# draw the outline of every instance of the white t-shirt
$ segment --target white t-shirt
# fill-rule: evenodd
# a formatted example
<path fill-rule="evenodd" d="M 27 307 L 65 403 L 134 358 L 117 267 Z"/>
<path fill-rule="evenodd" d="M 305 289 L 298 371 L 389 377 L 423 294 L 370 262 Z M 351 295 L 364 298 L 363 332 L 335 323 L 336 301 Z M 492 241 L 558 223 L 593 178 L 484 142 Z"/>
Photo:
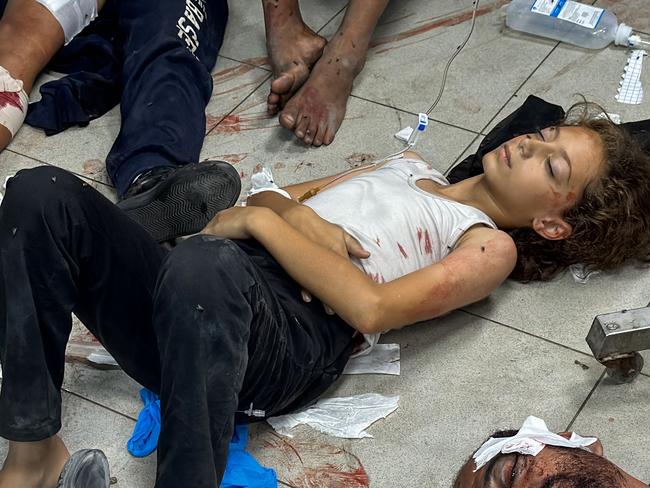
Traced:
<path fill-rule="evenodd" d="M 441 173 L 422 161 L 406 159 L 396 159 L 373 171 L 358 175 L 314 196 L 304 202 L 322 218 L 340 226 L 358 241 L 371 255 L 365 259 L 350 258 L 352 262 L 378 283 L 388 282 L 438 262 L 448 255 L 464 232 L 479 223 L 495 229 L 495 223 L 482 211 L 421 189 L 415 183 L 421 179 L 429 179 L 441 185 L 450 185 Z M 366 335 L 367 347 L 373 347 L 380 334 Z"/>

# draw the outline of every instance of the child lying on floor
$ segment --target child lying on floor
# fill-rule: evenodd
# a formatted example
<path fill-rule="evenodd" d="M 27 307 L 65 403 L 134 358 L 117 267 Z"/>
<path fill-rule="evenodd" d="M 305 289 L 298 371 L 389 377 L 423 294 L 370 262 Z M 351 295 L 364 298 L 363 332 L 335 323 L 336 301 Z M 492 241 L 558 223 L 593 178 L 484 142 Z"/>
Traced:
<path fill-rule="evenodd" d="M 4 375 L 0 405 L 0 436 L 10 440 L 9 454 L 0 475 L 0 487 L 55 487 L 63 469 L 64 486 L 75 486 L 71 480 L 85 475 L 84 488 L 108 487 L 108 469 L 104 457 L 97 452 L 69 455 L 57 434 L 61 426 L 61 387 L 71 311 L 77 315 L 131 377 L 160 396 L 162 419 L 156 487 L 215 488 L 221 479 L 236 415 L 252 407 L 272 417 L 312 402 L 338 378 L 363 333 L 372 342 L 375 334 L 436 317 L 486 297 L 513 273 L 524 279 L 540 275 L 540 269 L 579 262 L 605 270 L 648 255 L 650 231 L 650 162 L 628 135 L 608 120 L 574 119 L 571 112 L 564 123 L 514 138 L 483 156 L 484 173 L 450 186 L 442 175 L 411 153 L 359 173 L 286 187 L 289 198 L 270 190 L 249 198 L 248 206 L 220 211 L 203 231 L 168 252 L 116 207 L 73 175 L 49 166 L 23 171 L 10 180 L 0 212 L 0 308 L 0 355 Z M 301 204 L 295 201 L 314 187 L 325 188 Z M 319 300 L 302 301 L 302 288 Z M 336 314 L 327 314 L 322 304 L 327 304 Z"/>

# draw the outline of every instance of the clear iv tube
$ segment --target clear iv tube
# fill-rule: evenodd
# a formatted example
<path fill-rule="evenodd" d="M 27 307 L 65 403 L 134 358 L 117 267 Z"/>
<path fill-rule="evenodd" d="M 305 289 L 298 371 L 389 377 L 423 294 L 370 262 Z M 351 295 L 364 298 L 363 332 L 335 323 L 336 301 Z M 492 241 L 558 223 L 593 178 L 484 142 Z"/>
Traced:
<path fill-rule="evenodd" d="M 641 49 L 650 50 L 650 37 L 642 35 L 638 33 L 634 32 L 628 39 L 630 46 L 634 48 Z"/>
<path fill-rule="evenodd" d="M 443 76 L 438 94 L 433 103 L 426 112 L 427 116 L 431 114 L 442 98 L 446 84 L 448 72 L 452 63 L 468 42 L 472 35 L 476 24 L 476 15 L 480 0 L 474 0 L 473 7 L 470 30 L 461 44 L 456 49 L 448 61 L 443 72 Z M 346 176 L 352 173 L 366 169 L 369 167 L 378 165 L 384 162 L 399 156 L 413 147 L 416 142 L 407 142 L 403 148 L 398 151 L 371 163 L 369 165 L 351 169 L 342 173 L 327 183 L 321 186 L 318 190 L 319 191 Z"/>

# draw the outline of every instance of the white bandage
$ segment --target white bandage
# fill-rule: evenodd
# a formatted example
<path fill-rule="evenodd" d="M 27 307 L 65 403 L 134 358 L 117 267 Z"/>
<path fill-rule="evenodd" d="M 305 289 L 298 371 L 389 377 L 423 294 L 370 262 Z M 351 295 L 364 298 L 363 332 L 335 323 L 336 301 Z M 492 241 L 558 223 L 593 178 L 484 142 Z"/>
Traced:
<path fill-rule="evenodd" d="M 29 97 L 23 88 L 23 82 L 12 77 L 6 69 L 0 66 L 0 124 L 8 129 L 13 137 L 22 125 L 26 116 L 29 101 Z"/>
<path fill-rule="evenodd" d="M 514 437 L 500 438 L 491 438 L 482 445 L 473 456 L 475 463 L 475 472 L 499 454 L 504 454 L 516 452 L 527 455 L 535 456 L 544 449 L 546 445 L 571 448 L 580 448 L 584 449 L 597 441 L 597 437 L 584 438 L 573 432 L 569 440 L 549 431 L 544 421 L 533 416 L 528 416 L 518 433 Z"/>
<path fill-rule="evenodd" d="M 274 182 L 271 170 L 267 167 L 259 167 L 251 176 L 251 187 L 247 194 L 248 197 L 261 192 L 270 191 L 278 193 L 291 200 L 290 194 L 277 186 Z"/>
<path fill-rule="evenodd" d="M 46 7 L 52 14 L 60 24 L 63 29 L 65 37 L 65 44 L 67 44 L 93 20 L 97 17 L 98 10 L 96 0 L 35 0 L 39 3 Z"/>

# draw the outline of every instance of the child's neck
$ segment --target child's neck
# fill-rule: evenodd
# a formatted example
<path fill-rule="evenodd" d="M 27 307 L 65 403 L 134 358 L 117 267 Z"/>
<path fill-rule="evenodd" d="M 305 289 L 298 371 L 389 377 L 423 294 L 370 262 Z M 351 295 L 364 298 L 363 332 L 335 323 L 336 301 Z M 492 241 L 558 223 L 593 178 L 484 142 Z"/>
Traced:
<path fill-rule="evenodd" d="M 492 219 L 500 229 L 509 229 L 519 227 L 525 224 L 517 221 L 513 211 L 516 209 L 509 209 L 503 208 L 491 192 L 485 183 L 484 176 L 482 174 L 461 181 L 451 185 L 437 187 L 436 191 L 447 198 L 478 209 L 482 211 Z"/>

